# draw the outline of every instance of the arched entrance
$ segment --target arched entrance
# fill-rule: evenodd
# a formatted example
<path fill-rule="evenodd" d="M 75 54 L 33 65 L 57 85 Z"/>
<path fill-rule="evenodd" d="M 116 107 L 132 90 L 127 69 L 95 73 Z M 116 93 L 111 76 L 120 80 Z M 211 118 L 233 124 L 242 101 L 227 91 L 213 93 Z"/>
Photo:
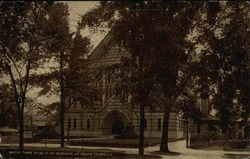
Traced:
<path fill-rule="evenodd" d="M 128 119 L 125 114 L 119 111 L 115 110 L 106 114 L 103 119 L 102 129 L 102 133 L 106 135 L 113 134 L 121 134 L 123 130 L 126 126 L 127 125 L 129 120 Z"/>
<path fill-rule="evenodd" d="M 121 134 L 124 128 L 124 124 L 121 120 L 117 120 L 113 122 L 112 127 L 112 134 Z"/>

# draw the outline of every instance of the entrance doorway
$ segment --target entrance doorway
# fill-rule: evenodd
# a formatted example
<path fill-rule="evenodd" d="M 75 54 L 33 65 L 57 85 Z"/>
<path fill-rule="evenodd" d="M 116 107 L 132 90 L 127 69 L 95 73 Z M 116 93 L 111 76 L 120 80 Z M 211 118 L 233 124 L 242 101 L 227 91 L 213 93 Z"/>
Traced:
<path fill-rule="evenodd" d="M 121 134 L 123 130 L 127 125 L 129 121 L 127 117 L 124 113 L 117 110 L 113 110 L 106 114 L 104 116 L 101 129 L 103 135 L 120 134 Z"/>
<path fill-rule="evenodd" d="M 115 120 L 112 125 L 112 134 L 121 134 L 124 127 L 124 125 L 122 121 L 120 120 Z"/>

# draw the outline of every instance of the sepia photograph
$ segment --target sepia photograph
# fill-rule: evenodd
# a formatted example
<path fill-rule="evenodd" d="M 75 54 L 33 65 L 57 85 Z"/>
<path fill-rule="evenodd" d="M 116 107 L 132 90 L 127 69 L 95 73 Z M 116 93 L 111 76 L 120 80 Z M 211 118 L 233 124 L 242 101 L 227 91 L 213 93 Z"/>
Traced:
<path fill-rule="evenodd" d="M 250 42 L 250 3 L 246 1 L 166 1 L 155 0 L 151 1 L 0 1 L 0 159 L 250 159 Z"/>

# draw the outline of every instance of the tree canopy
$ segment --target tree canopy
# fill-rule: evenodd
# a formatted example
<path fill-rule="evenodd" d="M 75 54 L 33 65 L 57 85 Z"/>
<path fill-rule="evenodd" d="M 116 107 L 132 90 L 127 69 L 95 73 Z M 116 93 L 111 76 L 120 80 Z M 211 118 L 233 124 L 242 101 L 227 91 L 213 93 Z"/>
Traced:
<path fill-rule="evenodd" d="M 24 109 L 27 99 L 26 94 L 29 89 L 30 74 L 36 73 L 34 71 L 44 62 L 43 58 L 45 57 L 46 53 L 46 46 L 45 44 L 46 38 L 45 34 L 46 30 L 44 27 L 47 19 L 46 16 L 47 10 L 51 3 L 52 2 L 2 2 L 0 7 L 2 12 L 0 21 L 2 28 L 2 33 L 0 40 L 0 46 L 1 52 L 0 57 L 1 65 L 1 73 L 7 74 L 9 77 L 15 99 L 15 105 L 18 112 L 19 122 L 19 148 L 23 150 L 23 127 Z"/>
<path fill-rule="evenodd" d="M 138 90 L 141 97 L 138 101 L 144 101 L 145 97 L 142 92 L 148 92 L 153 91 L 153 86 L 157 86 L 164 98 L 162 105 L 165 111 L 163 127 L 163 137 L 161 147 L 161 151 L 168 151 L 167 144 L 168 119 L 167 114 L 175 109 L 178 97 L 189 88 L 199 94 L 201 98 L 211 98 L 216 91 L 217 97 L 224 95 L 218 93 L 218 90 L 223 88 L 230 77 L 225 74 L 231 74 L 237 64 L 238 73 L 246 68 L 246 57 L 247 39 L 249 31 L 247 17 L 249 9 L 247 2 L 236 3 L 230 2 L 202 2 L 198 3 L 188 2 L 176 2 L 174 3 L 166 2 L 101 2 L 99 6 L 93 9 L 83 16 L 78 28 L 92 27 L 96 30 L 103 27 L 110 27 L 115 40 L 114 45 L 117 45 L 127 50 L 136 64 L 142 67 L 141 72 L 136 73 L 131 79 L 139 79 L 139 81 L 134 81 L 131 83 L 137 83 L 141 91 Z M 241 96 L 234 91 L 234 96 L 246 99 L 247 90 L 237 91 L 246 95 Z M 228 96 L 227 100 L 235 101 L 232 97 Z M 147 90 L 146 83 L 151 83 Z M 244 80 L 246 76 L 241 73 Z M 238 78 L 235 73 L 234 79 Z M 245 87 L 247 83 L 242 82 Z M 228 104 L 227 105 L 222 108 L 226 108 Z"/>

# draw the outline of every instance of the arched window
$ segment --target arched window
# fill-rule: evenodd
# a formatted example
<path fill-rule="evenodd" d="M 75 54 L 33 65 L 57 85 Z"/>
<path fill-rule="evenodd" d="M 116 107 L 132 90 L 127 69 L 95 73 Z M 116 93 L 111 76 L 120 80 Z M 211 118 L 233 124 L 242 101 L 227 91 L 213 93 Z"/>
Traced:
<path fill-rule="evenodd" d="M 75 107 L 77 107 L 77 102 L 74 98 L 73 105 Z"/>
<path fill-rule="evenodd" d="M 87 119 L 87 129 L 90 129 L 90 119 Z"/>
<path fill-rule="evenodd" d="M 68 127 L 70 130 L 71 126 L 71 119 L 69 117 L 68 122 Z"/>
<path fill-rule="evenodd" d="M 68 101 L 68 107 L 70 108 L 72 104 L 72 100 L 69 96 Z"/>
<path fill-rule="evenodd" d="M 161 130 L 161 118 L 158 118 L 158 130 Z"/>
<path fill-rule="evenodd" d="M 74 119 L 74 128 L 77 128 L 77 119 Z"/>
<path fill-rule="evenodd" d="M 147 119 L 144 118 L 144 129 L 147 129 Z"/>

